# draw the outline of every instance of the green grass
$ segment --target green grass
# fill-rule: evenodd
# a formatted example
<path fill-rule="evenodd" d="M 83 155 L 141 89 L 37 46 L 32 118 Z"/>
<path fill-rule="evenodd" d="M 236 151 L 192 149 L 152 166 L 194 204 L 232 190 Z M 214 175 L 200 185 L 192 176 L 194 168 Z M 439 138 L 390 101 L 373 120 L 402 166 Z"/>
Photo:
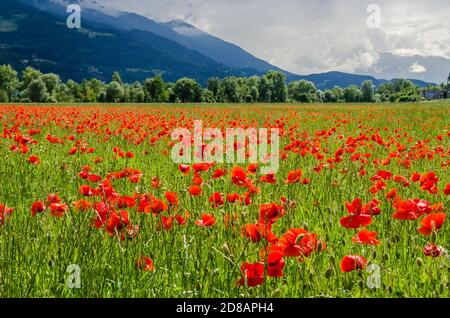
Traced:
<path fill-rule="evenodd" d="M 361 246 L 350 241 L 357 231 L 344 229 L 339 223 L 340 218 L 347 215 L 344 204 L 359 196 L 365 204 L 374 198 L 368 190 L 372 184 L 369 180 L 378 170 L 385 169 L 409 178 L 413 172 L 437 172 L 440 194 L 433 195 L 421 190 L 417 183 L 405 189 L 392 181 L 387 182 L 387 188 L 397 187 L 402 198 L 420 198 L 449 207 L 449 198 L 441 191 L 450 181 L 449 169 L 442 164 L 449 161 L 450 141 L 450 102 L 412 104 L 360 105 L 99 105 L 52 105 L 0 106 L 0 120 L 4 128 L 18 127 L 24 136 L 31 128 L 42 129 L 41 133 L 32 137 L 38 141 L 26 155 L 8 150 L 15 140 L 0 138 L 0 202 L 16 210 L 0 229 L 0 297 L 430 297 L 450 297 L 449 282 L 450 261 L 448 257 L 430 258 L 424 256 L 422 250 L 429 240 L 416 231 L 420 221 L 399 221 L 392 218 L 394 211 L 383 190 L 375 197 L 380 201 L 381 215 L 376 217 L 368 229 L 379 232 L 380 246 Z M 317 138 L 325 158 L 333 155 L 349 136 L 356 137 L 361 133 L 367 134 L 370 140 L 357 148 L 357 153 L 371 153 L 365 177 L 357 175 L 362 164 L 349 161 L 350 153 L 333 169 L 325 169 L 319 174 L 313 171 L 319 161 L 309 154 L 304 157 L 291 153 L 280 164 L 276 185 L 257 183 L 261 190 L 250 206 L 224 204 L 221 208 L 213 209 L 208 199 L 212 193 L 244 192 L 231 183 L 229 174 L 218 180 L 211 179 L 212 171 L 202 174 L 204 181 L 202 197 L 192 198 L 187 192 L 193 175 L 183 176 L 167 154 L 169 136 L 164 137 L 153 147 L 147 140 L 160 132 L 153 124 L 175 122 L 174 126 L 185 124 L 181 117 L 204 120 L 204 127 L 227 127 L 231 121 L 263 127 L 265 121 L 284 123 L 286 131 L 294 125 L 299 139 L 313 140 L 315 131 L 337 129 L 328 139 Z M 77 212 L 70 203 L 81 198 L 78 188 L 88 182 L 77 177 L 83 165 L 92 165 L 94 172 L 105 177 L 107 173 L 129 167 L 141 170 L 144 176 L 139 184 L 132 184 L 126 179 L 114 181 L 114 187 L 119 194 L 150 193 L 163 199 L 165 191 L 177 191 L 180 200 L 179 212 L 189 211 L 191 216 L 186 227 L 175 226 L 170 232 L 159 229 L 160 219 L 128 209 L 132 223 L 141 227 L 137 239 L 121 240 L 91 226 L 94 211 Z M 260 203 L 279 202 L 281 195 L 296 203 L 286 211 L 286 216 L 274 225 L 273 232 L 279 237 L 291 228 L 306 227 L 326 243 L 326 251 L 312 255 L 301 262 L 294 258 L 285 258 L 284 277 L 276 279 L 268 278 L 262 286 L 252 288 L 236 287 L 236 280 L 242 277 L 239 268 L 243 261 L 256 262 L 259 258 L 259 252 L 267 243 L 254 244 L 241 236 L 241 226 L 257 222 Z M 431 158 L 413 158 L 409 168 L 402 166 L 394 159 L 386 166 L 373 165 L 374 158 L 383 159 L 396 150 L 395 143 L 400 142 L 411 152 L 416 142 L 430 139 L 427 148 L 430 152 L 440 146 L 444 151 Z M 344 255 L 361 254 L 371 263 L 381 267 L 381 288 L 371 289 L 365 284 L 371 273 L 364 271 L 340 273 L 340 263 Z M 48 194 L 57 192 L 72 209 L 61 218 L 51 217 L 49 211 L 32 218 L 30 208 L 35 200 L 45 200 Z M 92 154 L 67 155 L 74 142 L 67 141 L 64 145 L 52 145 L 44 139 L 49 134 L 62 138 L 73 135 L 97 149 Z M 67 288 L 67 266 L 77 264 L 81 270 L 81 289 Z M 289 171 L 301 168 L 310 185 L 286 185 L 284 181 Z M 211 228 L 200 228 L 194 225 L 203 212 L 216 215 L 217 224 Z M 144 272 L 136 267 L 136 261 L 142 254 L 154 259 L 156 271 Z M 437 237 L 439 245 L 449 249 L 450 229 L 448 219 Z M 136 155 L 131 159 L 114 159 L 112 149 L 115 145 Z M 233 228 L 227 228 L 223 221 L 225 213 L 237 213 L 239 220 Z M 370 136 L 378 130 L 385 141 L 393 140 L 390 147 L 381 146 L 371 141 Z M 148 133 L 144 142 L 136 146 L 132 141 L 137 131 Z M 105 141 L 105 128 L 118 129 L 122 125 L 123 131 Z M 150 185 L 151 177 L 161 177 L 162 188 L 154 190 Z M 42 160 L 39 166 L 27 164 L 29 155 L 37 155 Z M 98 125 L 98 132 L 90 132 L 88 120 Z M 77 134 L 76 127 L 84 122 L 85 132 Z M 282 148 L 290 141 L 284 136 L 281 140 Z M 104 162 L 93 164 L 95 157 L 102 157 Z M 437 134 L 444 136 L 442 142 L 436 139 Z M 232 169 L 232 163 L 223 168 Z"/>

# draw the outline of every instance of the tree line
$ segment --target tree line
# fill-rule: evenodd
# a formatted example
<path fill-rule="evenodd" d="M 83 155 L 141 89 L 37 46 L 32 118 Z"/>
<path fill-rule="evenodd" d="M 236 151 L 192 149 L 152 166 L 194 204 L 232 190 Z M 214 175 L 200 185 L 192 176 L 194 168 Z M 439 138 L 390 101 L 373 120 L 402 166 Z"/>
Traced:
<path fill-rule="evenodd" d="M 336 86 L 332 89 L 320 90 L 311 82 L 303 80 L 294 81 L 287 84 L 285 74 L 277 71 L 270 71 L 262 76 L 254 76 L 249 78 L 235 77 L 228 77 L 221 79 L 214 77 L 208 80 L 206 87 L 202 87 L 196 80 L 188 78 L 182 78 L 174 83 L 166 83 L 160 75 L 130 84 L 123 82 L 119 73 L 114 71 L 110 82 L 106 83 L 95 78 L 84 80 L 80 83 L 70 80 L 64 83 L 57 74 L 50 73 L 44 74 L 31 67 L 27 67 L 20 75 L 9 65 L 1 65 L 0 70 L 0 102 L 80 103 L 201 103 L 283 103 L 290 102 L 313 103 L 396 102 L 414 102 L 422 99 L 420 88 L 408 80 L 398 80 L 375 87 L 371 81 L 366 81 L 360 86 L 353 85 L 345 88 Z"/>

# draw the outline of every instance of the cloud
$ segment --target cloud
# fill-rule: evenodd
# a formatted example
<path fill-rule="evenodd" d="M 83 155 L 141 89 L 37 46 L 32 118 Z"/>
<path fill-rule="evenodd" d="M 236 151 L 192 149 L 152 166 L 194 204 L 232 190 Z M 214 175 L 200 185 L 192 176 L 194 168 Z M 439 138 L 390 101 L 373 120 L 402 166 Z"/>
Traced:
<path fill-rule="evenodd" d="M 414 73 L 422 73 L 426 72 L 426 68 L 425 67 L 421 65 L 416 62 L 414 64 L 409 67 L 409 72 Z"/>
<path fill-rule="evenodd" d="M 211 34 L 240 46 L 257 56 L 290 71 L 302 74 L 335 70 L 351 72 L 366 70 L 371 72 L 375 69 L 381 72 L 376 76 L 381 76 L 386 72 L 376 65 L 380 63 L 380 52 L 388 52 L 395 55 L 410 56 L 430 56 L 450 59 L 450 2 L 446 0 L 345 0 L 309 1 L 305 0 L 126 0 L 95 0 L 107 8 L 137 12 L 153 19 L 164 21 L 175 18 L 184 20 Z M 381 25 L 379 29 L 368 28 L 367 21 L 371 13 L 367 13 L 368 6 L 375 2 L 381 7 Z M 441 75 L 433 74 L 427 71 L 423 73 L 426 79 L 438 81 Z M 397 65 L 383 65 L 394 69 Z"/>

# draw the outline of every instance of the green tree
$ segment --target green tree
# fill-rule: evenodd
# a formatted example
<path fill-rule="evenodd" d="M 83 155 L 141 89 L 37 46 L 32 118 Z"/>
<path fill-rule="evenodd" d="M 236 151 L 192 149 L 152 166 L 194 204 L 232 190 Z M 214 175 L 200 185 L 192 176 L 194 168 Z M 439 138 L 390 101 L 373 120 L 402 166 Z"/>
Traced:
<path fill-rule="evenodd" d="M 123 83 L 120 73 L 118 71 L 114 71 L 116 72 L 113 72 L 112 77 L 112 82 L 116 82 L 120 84 L 121 85 L 123 85 Z"/>
<path fill-rule="evenodd" d="M 0 68 L 0 92 L 3 96 L 4 97 L 0 97 L 0 101 L 4 102 L 8 102 L 11 101 L 12 97 L 15 93 L 17 88 L 18 83 L 17 72 L 9 65 L 1 65 Z"/>
<path fill-rule="evenodd" d="M 141 103 L 145 102 L 145 93 L 143 88 L 140 82 L 136 82 L 132 84 L 130 88 L 130 102 L 135 103 Z"/>
<path fill-rule="evenodd" d="M 286 79 L 286 75 L 284 73 L 277 71 L 269 71 L 266 75 L 267 79 L 272 82 L 272 91 L 271 96 L 272 102 L 283 103 L 287 101 Z"/>
<path fill-rule="evenodd" d="M 324 93 L 324 100 L 322 100 L 326 103 L 336 103 L 337 101 L 337 99 L 335 95 L 332 90 L 326 90 Z"/>
<path fill-rule="evenodd" d="M 28 85 L 25 91 L 25 97 L 27 98 L 32 102 L 47 102 L 49 98 L 49 94 L 48 94 L 46 86 L 44 82 L 41 78 L 36 78 L 31 81 Z"/>
<path fill-rule="evenodd" d="M 361 102 L 363 98 L 363 96 L 361 91 L 358 86 L 353 85 L 344 89 L 344 99 L 346 103 L 352 103 Z"/>
<path fill-rule="evenodd" d="M 368 80 L 366 81 L 364 81 L 361 86 L 362 97 L 362 101 L 365 102 L 374 102 L 375 100 L 375 96 L 374 98 L 375 93 L 374 88 L 372 81 Z"/>
<path fill-rule="evenodd" d="M 294 81 L 289 84 L 288 89 L 289 98 L 297 102 L 308 103 L 317 102 L 317 89 L 313 83 L 305 80 L 301 80 L 299 81 Z"/>
<path fill-rule="evenodd" d="M 119 82 L 113 81 L 107 85 L 105 89 L 106 94 L 105 99 L 106 102 L 115 103 L 121 102 L 124 96 L 124 92 L 123 87 Z"/>
<path fill-rule="evenodd" d="M 273 85 L 272 81 L 265 76 L 262 76 L 259 80 L 258 88 L 259 96 L 259 102 L 263 102 L 268 103 L 272 101 L 272 97 Z"/>
<path fill-rule="evenodd" d="M 40 77 L 45 84 L 47 91 L 50 96 L 53 96 L 58 86 L 61 82 L 60 78 L 58 75 L 51 73 L 47 73 L 49 74 L 44 74 Z"/>
<path fill-rule="evenodd" d="M 239 85 L 238 81 L 236 77 L 226 77 L 221 81 L 220 86 L 220 95 L 222 99 L 223 102 L 228 103 L 238 103 L 240 102 Z"/>
<path fill-rule="evenodd" d="M 173 88 L 173 92 L 178 100 L 183 103 L 194 102 L 201 102 L 202 89 L 200 85 L 194 80 L 189 78 L 180 78 L 175 84 Z"/>
<path fill-rule="evenodd" d="M 26 90 L 32 81 L 40 78 L 42 74 L 41 72 L 31 67 L 27 67 L 22 73 L 22 80 L 19 84 L 19 90 L 23 92 Z"/>
<path fill-rule="evenodd" d="M 149 102 L 155 102 L 159 103 L 163 102 L 167 102 L 169 98 L 169 95 L 166 89 L 166 87 L 161 75 L 158 75 L 153 78 L 147 79 L 146 79 L 144 83 L 146 94 L 146 101 Z"/>
<path fill-rule="evenodd" d="M 220 90 L 221 80 L 220 79 L 216 77 L 211 77 L 213 78 L 209 78 L 207 82 L 207 88 L 213 95 L 216 100 L 219 96 L 219 92 Z"/>

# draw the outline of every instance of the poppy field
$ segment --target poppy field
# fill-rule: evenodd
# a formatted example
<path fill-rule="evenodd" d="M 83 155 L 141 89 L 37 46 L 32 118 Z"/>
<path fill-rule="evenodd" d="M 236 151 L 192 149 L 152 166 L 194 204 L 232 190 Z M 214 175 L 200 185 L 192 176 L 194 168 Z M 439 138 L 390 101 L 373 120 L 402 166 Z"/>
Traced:
<path fill-rule="evenodd" d="M 214 105 L 80 106 L 60 105 L 0 106 L 1 139 L 0 148 L 0 297 L 117 297 L 121 298 L 250 297 L 449 297 L 450 249 L 450 227 L 447 215 L 450 205 L 450 103 L 374 105 Z M 261 174 L 260 163 L 175 163 L 170 156 L 175 143 L 170 134 L 179 127 L 193 130 L 194 120 L 202 120 L 204 125 L 222 130 L 229 128 L 279 128 L 279 168 L 275 173 Z M 235 143 L 236 149 L 247 145 Z"/>

